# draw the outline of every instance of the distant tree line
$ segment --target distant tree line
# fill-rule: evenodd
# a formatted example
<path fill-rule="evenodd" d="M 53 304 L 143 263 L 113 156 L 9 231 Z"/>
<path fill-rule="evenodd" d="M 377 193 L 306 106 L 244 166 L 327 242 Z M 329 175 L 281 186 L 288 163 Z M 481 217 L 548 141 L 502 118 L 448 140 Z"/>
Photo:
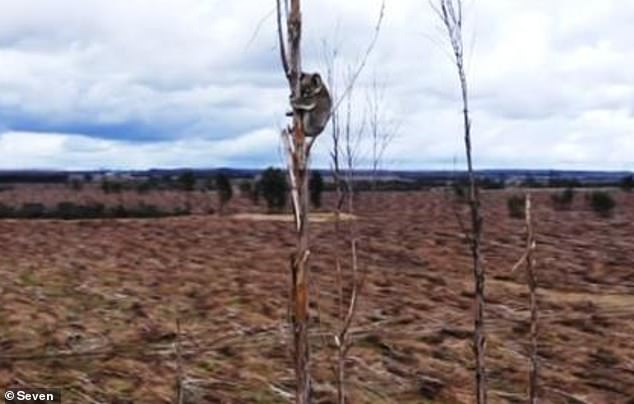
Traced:
<path fill-rule="evenodd" d="M 125 191 L 135 191 L 141 193 L 164 190 L 181 191 L 206 191 L 217 190 L 217 178 L 222 175 L 231 181 L 237 181 L 240 185 L 253 182 L 253 177 L 242 175 L 238 177 L 222 171 L 213 174 L 191 170 L 185 170 L 175 174 L 153 174 L 148 176 L 128 177 L 107 176 L 100 179 L 95 174 L 85 173 L 83 178 L 67 173 L 0 173 L 0 184 L 19 183 L 64 183 L 74 190 L 81 191 L 88 182 L 98 183 L 104 193 L 117 193 Z M 555 175 L 525 176 L 518 175 L 516 180 L 512 180 L 510 176 L 479 174 L 476 178 L 481 189 L 504 189 L 509 183 L 515 186 L 526 188 L 592 188 L 619 187 L 626 191 L 634 190 L 634 175 L 629 175 L 609 181 L 591 179 L 581 179 Z M 351 176 L 356 192 L 379 191 L 418 191 L 450 185 L 463 187 L 467 183 L 464 174 L 447 172 L 417 176 L 413 174 L 401 178 L 397 175 L 393 178 L 380 177 L 373 179 L 361 172 L 357 177 Z M 326 180 L 319 170 L 313 170 L 322 177 L 323 191 L 334 191 L 335 187 L 334 182 Z M 262 171 L 260 178 L 267 172 Z M 255 188 L 248 192 L 255 192 Z"/>
<path fill-rule="evenodd" d="M 106 207 L 103 203 L 79 204 L 71 202 L 66 201 L 58 203 L 55 207 L 48 207 L 41 203 L 25 203 L 18 207 L 15 207 L 0 203 L 0 219 L 57 219 L 66 220 L 89 219 L 132 218 L 155 218 L 186 215 L 190 214 L 190 210 L 178 207 L 171 210 L 161 209 L 154 205 L 143 203 L 133 206 L 125 206 L 120 204 L 112 207 Z"/>
<path fill-rule="evenodd" d="M 0 173 L 0 183 L 63 183 L 67 182 L 68 178 L 68 174 L 64 173 L 30 173 L 26 172 L 24 173 Z"/>

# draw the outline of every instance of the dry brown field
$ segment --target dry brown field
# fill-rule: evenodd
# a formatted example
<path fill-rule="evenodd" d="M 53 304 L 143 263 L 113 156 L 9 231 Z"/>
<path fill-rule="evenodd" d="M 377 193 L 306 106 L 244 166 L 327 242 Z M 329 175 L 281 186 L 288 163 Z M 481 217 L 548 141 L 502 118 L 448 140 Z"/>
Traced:
<path fill-rule="evenodd" d="M 226 215 L 198 215 L 164 219 L 59 221 L 51 220 L 0 220 L 0 385 L 61 386 L 64 403 L 175 403 L 177 379 L 176 324 L 179 318 L 184 379 L 188 403 L 286 403 L 293 386 L 287 319 L 288 259 L 295 241 L 291 222 L 243 215 L 264 212 L 245 199 L 232 200 Z M 360 264 L 366 276 L 358 315 L 353 326 L 355 345 L 348 360 L 350 403 L 472 403 L 472 287 L 469 254 L 450 202 L 442 191 L 411 193 L 361 194 L 355 224 L 359 233 Z M 577 195 L 572 211 L 553 211 L 548 191 L 535 191 L 534 200 L 540 316 L 541 397 L 543 403 L 634 403 L 634 195 L 614 190 L 618 205 L 612 218 L 600 218 L 586 208 L 582 195 Z M 491 403 L 524 403 L 528 368 L 528 294 L 522 271 L 511 273 L 511 268 L 523 253 L 524 221 L 509 218 L 505 202 L 510 191 L 487 191 L 482 195 L 485 214 L 484 254 L 488 278 L 486 289 L 487 366 Z M 334 250 L 347 255 L 346 247 L 335 243 L 333 222 L 320 219 L 311 224 L 313 305 L 312 346 L 314 385 L 319 402 L 333 402 L 335 350 L 331 334 L 336 324 Z M 61 190 L 30 189 L 35 201 L 69 198 L 50 194 Z M 0 193 L 0 198 L 21 198 L 25 190 Z M 208 203 L 211 195 L 194 195 L 194 205 Z M 149 195 L 158 200 L 179 200 L 183 195 Z M 133 194 L 107 198 L 137 198 Z"/>
<path fill-rule="evenodd" d="M 152 205 L 163 211 L 171 211 L 177 208 L 184 208 L 189 204 L 193 213 L 204 214 L 217 209 L 217 198 L 213 193 L 200 191 L 190 192 L 184 192 L 176 190 L 156 190 L 146 193 L 142 193 L 131 190 L 120 192 L 103 193 L 100 184 L 85 184 L 81 190 L 73 190 L 69 186 L 57 184 L 18 184 L 12 185 L 6 190 L 0 192 L 0 203 L 17 208 L 26 203 L 40 203 L 50 209 L 56 207 L 59 202 L 70 202 L 82 205 L 88 205 L 100 202 L 109 208 L 121 205 L 127 207 L 134 207 L 140 204 Z"/>

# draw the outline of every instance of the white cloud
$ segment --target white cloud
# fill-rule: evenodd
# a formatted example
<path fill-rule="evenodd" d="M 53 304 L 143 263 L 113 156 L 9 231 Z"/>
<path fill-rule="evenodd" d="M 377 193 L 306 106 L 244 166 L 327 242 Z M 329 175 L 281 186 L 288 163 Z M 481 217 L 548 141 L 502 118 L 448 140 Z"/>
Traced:
<path fill-rule="evenodd" d="M 4 156 L 0 162 L 0 169 L 23 169 L 27 168 L 46 169 L 64 169 L 77 170 L 101 168 L 120 169 L 146 169 L 154 167 L 177 168 L 200 168 L 230 166 L 235 161 L 243 162 L 239 166 L 256 168 L 266 165 L 283 165 L 278 152 L 279 148 L 279 137 L 276 131 L 261 129 L 238 137 L 216 140 L 193 138 L 147 143 L 136 143 L 67 134 L 46 134 L 22 132 L 6 132 L 0 135 L 0 155 Z M 245 154 L 250 159 L 244 160 Z"/>
<path fill-rule="evenodd" d="M 280 162 L 277 129 L 283 125 L 288 92 L 278 63 L 272 1 L 176 0 L 0 0 L 0 134 L 0 165 L 4 168 L 44 167 L 69 168 L 242 165 L 253 166 Z M 481 166 L 634 169 L 634 70 L 627 68 L 634 63 L 634 3 L 619 1 L 548 1 L 467 0 L 466 5 L 469 79 L 472 99 L 476 161 Z M 395 168 L 452 168 L 455 157 L 461 162 L 462 148 L 457 81 L 443 36 L 426 0 L 388 1 L 382 34 L 359 87 L 366 85 L 375 74 L 388 85 L 384 103 L 391 117 L 400 123 L 400 133 L 385 158 Z M 340 44 L 341 60 L 350 64 L 358 60 L 372 35 L 381 0 L 304 2 L 304 61 L 307 69 L 320 69 L 323 38 Z M 321 139 L 314 163 L 327 166 L 327 139 Z"/>

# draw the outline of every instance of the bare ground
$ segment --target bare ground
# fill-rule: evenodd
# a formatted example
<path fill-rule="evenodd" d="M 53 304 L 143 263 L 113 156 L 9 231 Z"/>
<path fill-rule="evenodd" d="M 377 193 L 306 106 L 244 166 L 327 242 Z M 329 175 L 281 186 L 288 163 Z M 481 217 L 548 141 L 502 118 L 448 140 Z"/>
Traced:
<path fill-rule="evenodd" d="M 177 373 L 175 349 L 177 319 L 181 321 L 186 392 L 190 403 L 286 403 L 294 381 L 288 347 L 287 313 L 288 259 L 295 243 L 290 222 L 246 219 L 231 214 L 256 212 L 244 201 L 236 201 L 225 216 L 208 215 L 150 220 L 34 221 L 0 220 L 0 300 L 0 385 L 58 386 L 64 389 L 64 403 L 167 403 L 175 401 Z M 361 195 L 356 222 L 360 233 L 361 265 L 367 274 L 359 314 L 353 328 L 356 341 L 349 363 L 351 403 L 472 403 L 471 280 L 469 256 L 451 205 L 442 192 Z M 540 288 L 540 349 L 543 403 L 633 403 L 634 381 L 634 194 L 616 193 L 619 205 L 613 218 L 599 218 L 586 209 L 579 194 L 574 211 L 554 212 L 545 191 L 534 197 L 537 240 L 537 269 Z M 487 359 L 491 403 L 525 402 L 528 342 L 528 296 L 522 272 L 509 273 L 523 252 L 523 222 L 506 215 L 506 191 L 485 193 L 485 256 L 487 273 Z M 334 225 L 326 220 L 311 223 L 313 283 L 313 336 L 315 389 L 321 402 L 332 402 L 334 395 L 334 348 L 331 333 L 335 324 L 336 300 L 333 251 L 347 252 L 345 246 L 334 244 Z"/>

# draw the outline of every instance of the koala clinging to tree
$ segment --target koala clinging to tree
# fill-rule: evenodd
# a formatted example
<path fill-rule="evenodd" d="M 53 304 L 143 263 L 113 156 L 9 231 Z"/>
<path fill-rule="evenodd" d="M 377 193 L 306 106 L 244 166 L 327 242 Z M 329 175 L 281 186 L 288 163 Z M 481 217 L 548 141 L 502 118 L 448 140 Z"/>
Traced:
<path fill-rule="evenodd" d="M 325 129 L 331 113 L 332 103 L 332 99 L 328 90 L 321 77 L 318 73 L 301 73 L 300 80 L 300 94 L 299 98 L 291 97 L 291 105 L 295 111 L 299 111 L 302 121 L 305 136 L 310 137 L 316 137 Z M 288 113 L 289 117 L 293 113 Z"/>

